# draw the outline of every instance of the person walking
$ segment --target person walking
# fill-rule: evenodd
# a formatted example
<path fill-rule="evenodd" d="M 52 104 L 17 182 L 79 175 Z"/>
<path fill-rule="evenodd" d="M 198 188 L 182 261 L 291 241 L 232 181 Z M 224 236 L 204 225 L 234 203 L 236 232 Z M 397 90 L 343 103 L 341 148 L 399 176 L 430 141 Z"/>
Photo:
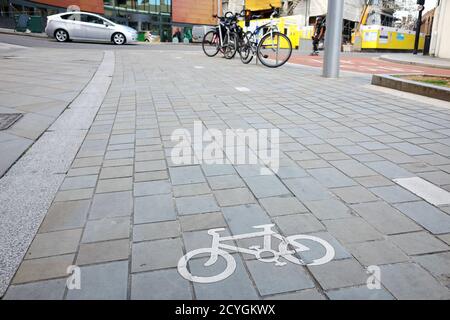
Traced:
<path fill-rule="evenodd" d="M 326 27 L 325 23 L 325 19 L 326 18 L 318 16 L 316 20 L 314 27 L 314 34 L 312 38 L 313 42 L 313 52 L 310 54 L 313 56 L 318 56 L 319 54 L 319 43 L 324 39 L 325 35 Z"/>

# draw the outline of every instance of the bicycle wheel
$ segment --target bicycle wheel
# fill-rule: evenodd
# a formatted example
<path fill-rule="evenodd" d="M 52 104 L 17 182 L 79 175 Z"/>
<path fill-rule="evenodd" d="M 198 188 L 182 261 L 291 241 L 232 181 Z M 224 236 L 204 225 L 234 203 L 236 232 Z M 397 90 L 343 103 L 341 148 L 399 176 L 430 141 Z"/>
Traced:
<path fill-rule="evenodd" d="M 196 249 L 189 252 L 178 260 L 178 271 L 182 277 L 190 281 L 200 283 L 210 283 L 220 281 L 225 279 L 232 275 L 236 267 L 236 262 L 231 254 L 225 251 L 218 249 L 215 253 L 225 259 L 226 266 L 225 270 L 216 275 L 210 276 L 195 276 L 189 271 L 187 266 L 190 259 L 197 255 L 201 255 L 207 253 L 210 257 L 213 253 L 213 248 L 199 248 L 201 249 Z M 204 266 L 211 266 L 205 263 Z M 218 261 L 213 261 L 216 263 Z"/>
<path fill-rule="evenodd" d="M 289 59 L 292 53 L 292 46 L 291 42 L 287 36 L 279 32 L 270 32 L 263 36 L 257 47 L 257 55 L 262 64 L 268 67 L 274 68 L 279 67 L 286 63 Z"/>
<path fill-rule="evenodd" d="M 251 62 L 253 58 L 252 42 L 251 39 L 252 34 L 250 32 L 250 36 L 247 32 L 243 37 L 243 41 L 242 46 L 239 52 L 240 54 L 241 61 L 245 64 L 247 64 Z"/>
<path fill-rule="evenodd" d="M 232 33 L 231 32 L 230 36 L 225 38 L 225 46 L 224 57 L 227 59 L 233 59 L 237 52 L 237 44 L 236 35 Z"/>
<path fill-rule="evenodd" d="M 288 246 L 292 246 L 294 253 L 288 254 L 283 254 L 282 257 L 291 262 L 296 264 L 312 266 L 325 264 L 333 259 L 335 255 L 335 251 L 332 245 L 326 241 L 318 237 L 309 235 L 294 235 L 286 237 L 286 242 L 281 242 L 279 245 L 279 251 L 283 253 L 288 252 L 289 250 Z M 312 259 L 312 262 L 306 263 L 302 260 L 292 254 L 298 253 L 301 255 L 301 251 L 309 251 L 309 248 L 298 242 L 298 240 L 304 240 L 316 242 L 322 246 L 325 250 L 325 254 L 321 257 L 316 259 Z"/>
<path fill-rule="evenodd" d="M 213 30 L 211 30 L 204 35 L 202 43 L 202 47 L 205 54 L 209 57 L 214 57 L 219 51 L 219 36 L 217 32 Z"/>

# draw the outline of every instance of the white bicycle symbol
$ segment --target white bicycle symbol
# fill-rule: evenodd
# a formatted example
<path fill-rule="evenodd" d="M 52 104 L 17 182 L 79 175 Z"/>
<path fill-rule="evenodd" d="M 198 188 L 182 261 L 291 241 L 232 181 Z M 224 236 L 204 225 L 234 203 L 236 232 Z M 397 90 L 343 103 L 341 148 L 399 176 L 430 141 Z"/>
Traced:
<path fill-rule="evenodd" d="M 252 226 L 258 229 L 262 228 L 263 231 L 238 235 L 234 236 L 221 237 L 219 232 L 225 230 L 225 228 L 209 229 L 208 234 L 212 236 L 212 244 L 210 248 L 201 248 L 190 251 L 178 260 L 178 271 L 184 278 L 193 282 L 202 283 L 210 283 L 223 280 L 232 275 L 236 268 L 236 262 L 232 256 L 227 250 L 254 255 L 259 260 L 263 262 L 274 262 L 276 266 L 283 266 L 287 263 L 279 260 L 281 257 L 295 264 L 304 265 L 322 265 L 332 260 L 335 255 L 335 250 L 328 242 L 318 237 L 307 235 L 295 235 L 284 237 L 276 233 L 271 229 L 275 224 Z M 188 269 L 188 261 L 195 256 L 206 253 L 211 257 L 204 263 L 204 266 L 210 266 L 217 262 L 219 256 L 223 257 L 226 262 L 226 269 L 218 275 L 205 277 L 192 275 Z M 323 257 L 316 259 L 309 263 L 306 263 L 301 259 L 293 255 L 299 252 L 309 251 L 311 249 L 296 241 L 305 240 L 315 241 L 325 248 L 325 253 Z M 226 241 L 253 238 L 256 237 L 264 237 L 263 242 L 263 249 L 259 246 L 252 246 L 248 248 L 244 248 L 220 243 Z M 278 251 L 271 249 L 272 237 L 281 240 Z M 289 245 L 293 248 L 291 251 Z"/>

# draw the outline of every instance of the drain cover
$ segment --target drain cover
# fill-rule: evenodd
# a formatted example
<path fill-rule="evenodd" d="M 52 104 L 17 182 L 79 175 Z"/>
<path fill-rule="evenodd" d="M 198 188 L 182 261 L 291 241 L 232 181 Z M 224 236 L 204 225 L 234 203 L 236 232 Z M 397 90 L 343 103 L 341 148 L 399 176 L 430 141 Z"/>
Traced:
<path fill-rule="evenodd" d="M 22 117 L 23 114 L 19 113 L 9 113 L 11 114 L 0 113 L 0 130 L 5 130 L 7 129 L 18 120 Z"/>

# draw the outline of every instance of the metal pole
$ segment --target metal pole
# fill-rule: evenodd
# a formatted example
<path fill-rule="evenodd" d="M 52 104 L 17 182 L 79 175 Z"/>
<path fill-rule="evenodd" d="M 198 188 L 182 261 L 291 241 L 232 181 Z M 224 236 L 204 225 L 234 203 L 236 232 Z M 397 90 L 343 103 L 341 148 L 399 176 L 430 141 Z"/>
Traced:
<path fill-rule="evenodd" d="M 217 6 L 218 4 L 217 13 L 218 16 L 222 16 L 221 9 L 221 1 L 223 0 L 217 0 Z"/>
<path fill-rule="evenodd" d="M 344 0 L 328 0 L 328 7 L 326 21 L 325 46 L 323 69 L 323 76 L 327 78 L 339 78 L 340 60 L 340 56 L 342 37 L 343 12 Z"/>
<path fill-rule="evenodd" d="M 418 51 L 420 36 L 421 23 L 422 17 L 422 13 L 424 9 L 424 6 L 420 6 L 416 27 L 416 31 L 414 47 L 413 54 L 416 55 L 417 55 Z"/>

